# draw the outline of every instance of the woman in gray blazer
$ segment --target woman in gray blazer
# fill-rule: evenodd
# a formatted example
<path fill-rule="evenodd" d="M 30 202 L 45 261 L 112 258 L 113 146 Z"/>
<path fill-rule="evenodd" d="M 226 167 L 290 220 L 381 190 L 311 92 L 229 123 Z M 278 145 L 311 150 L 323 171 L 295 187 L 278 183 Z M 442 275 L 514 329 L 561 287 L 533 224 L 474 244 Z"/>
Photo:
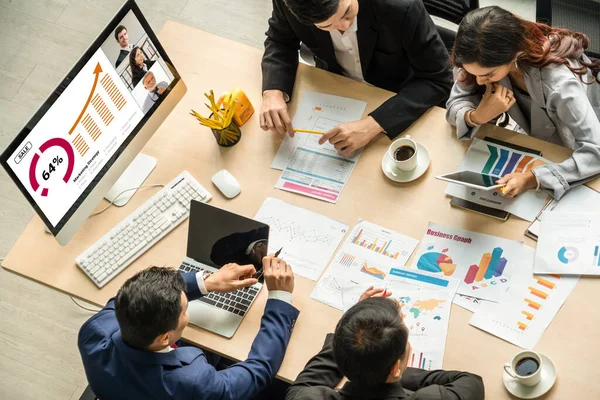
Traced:
<path fill-rule="evenodd" d="M 451 57 L 455 68 L 455 82 L 447 106 L 447 120 L 457 127 L 458 139 L 472 139 L 481 124 L 495 121 L 506 112 L 528 135 L 574 149 L 573 156 L 561 163 L 553 163 L 536 167 L 531 172 L 508 174 L 497 182 L 506 184 L 504 195 L 512 198 L 527 189 L 545 189 L 558 200 L 570 188 L 587 182 L 600 173 L 600 62 L 591 60 L 583 53 L 590 43 L 585 34 L 523 20 L 501 8 L 493 6 L 478 9 L 468 14 L 460 24 Z"/>

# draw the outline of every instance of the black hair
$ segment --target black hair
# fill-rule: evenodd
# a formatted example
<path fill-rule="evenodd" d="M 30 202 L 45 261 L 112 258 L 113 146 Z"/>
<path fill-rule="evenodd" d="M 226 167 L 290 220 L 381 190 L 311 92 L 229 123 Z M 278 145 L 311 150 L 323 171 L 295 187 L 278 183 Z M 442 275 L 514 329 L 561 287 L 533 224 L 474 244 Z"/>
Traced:
<path fill-rule="evenodd" d="M 118 35 L 119 35 L 121 31 L 126 30 L 127 32 L 127 28 L 123 25 L 119 25 L 115 30 L 114 35 L 116 40 L 118 41 Z"/>
<path fill-rule="evenodd" d="M 160 335 L 177 328 L 180 315 L 182 311 L 181 302 L 182 293 L 185 289 L 185 283 L 180 273 L 172 269 L 153 266 L 141 271 L 126 281 L 117 294 L 115 302 L 115 312 L 120 327 L 123 340 L 132 347 L 139 349 L 146 349 Z"/>
<path fill-rule="evenodd" d="M 393 300 L 377 297 L 360 301 L 343 315 L 336 328 L 333 341 L 334 356 L 339 369 L 350 381 L 360 383 L 367 386 L 374 386 L 385 383 L 395 363 L 405 355 L 408 339 L 408 330 L 400 317 L 398 303 Z"/>
<path fill-rule="evenodd" d="M 298 20 L 303 24 L 310 25 L 323 22 L 334 16 L 338 9 L 340 0 L 283 0 L 287 7 Z"/>
<path fill-rule="evenodd" d="M 133 47 L 129 54 L 129 63 L 131 70 L 132 75 L 134 76 L 139 73 L 140 70 L 143 70 L 143 64 L 142 67 L 138 66 L 135 59 L 136 58 L 136 54 L 138 50 L 143 52 L 140 47 L 136 46 L 134 47 Z"/>

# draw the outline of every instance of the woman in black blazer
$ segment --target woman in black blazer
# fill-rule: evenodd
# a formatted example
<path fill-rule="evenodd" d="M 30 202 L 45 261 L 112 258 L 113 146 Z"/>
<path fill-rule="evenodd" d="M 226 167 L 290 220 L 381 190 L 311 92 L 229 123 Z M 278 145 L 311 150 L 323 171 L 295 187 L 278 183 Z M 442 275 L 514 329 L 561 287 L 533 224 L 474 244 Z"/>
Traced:
<path fill-rule="evenodd" d="M 135 46 L 131 51 L 129 55 L 129 60 L 132 77 L 132 83 L 134 87 L 140 82 L 146 73 L 150 69 L 154 62 L 155 61 L 147 60 L 145 59 L 144 54 L 140 47 Z"/>

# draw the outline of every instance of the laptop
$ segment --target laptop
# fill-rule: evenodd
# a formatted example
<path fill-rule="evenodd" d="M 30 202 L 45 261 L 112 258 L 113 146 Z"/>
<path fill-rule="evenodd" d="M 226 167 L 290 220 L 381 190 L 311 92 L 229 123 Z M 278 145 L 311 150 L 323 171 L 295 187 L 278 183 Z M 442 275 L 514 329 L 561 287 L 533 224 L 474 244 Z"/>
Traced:
<path fill-rule="evenodd" d="M 227 263 L 236 263 L 241 265 L 254 264 L 260 282 L 252 286 L 229 293 L 211 293 L 197 300 L 189 302 L 188 309 L 190 323 L 222 336 L 229 338 L 233 336 L 262 288 L 262 258 L 267 255 L 269 230 L 269 226 L 265 224 L 218 208 L 198 201 L 192 201 L 190 207 L 189 226 L 186 256 L 178 269 L 183 272 L 196 272 L 206 270 L 213 273 Z"/>

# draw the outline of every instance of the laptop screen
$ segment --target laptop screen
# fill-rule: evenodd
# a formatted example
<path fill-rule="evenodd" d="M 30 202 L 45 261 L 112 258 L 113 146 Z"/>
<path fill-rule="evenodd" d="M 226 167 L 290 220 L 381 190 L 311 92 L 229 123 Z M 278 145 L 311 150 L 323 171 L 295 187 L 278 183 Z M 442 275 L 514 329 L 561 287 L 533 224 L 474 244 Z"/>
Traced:
<path fill-rule="evenodd" d="M 198 262 L 217 268 L 229 263 L 236 263 L 241 265 L 253 264 L 258 274 L 262 269 L 262 258 L 267 255 L 268 247 L 269 226 L 263 223 L 196 201 L 191 201 L 187 249 L 186 256 Z"/>

